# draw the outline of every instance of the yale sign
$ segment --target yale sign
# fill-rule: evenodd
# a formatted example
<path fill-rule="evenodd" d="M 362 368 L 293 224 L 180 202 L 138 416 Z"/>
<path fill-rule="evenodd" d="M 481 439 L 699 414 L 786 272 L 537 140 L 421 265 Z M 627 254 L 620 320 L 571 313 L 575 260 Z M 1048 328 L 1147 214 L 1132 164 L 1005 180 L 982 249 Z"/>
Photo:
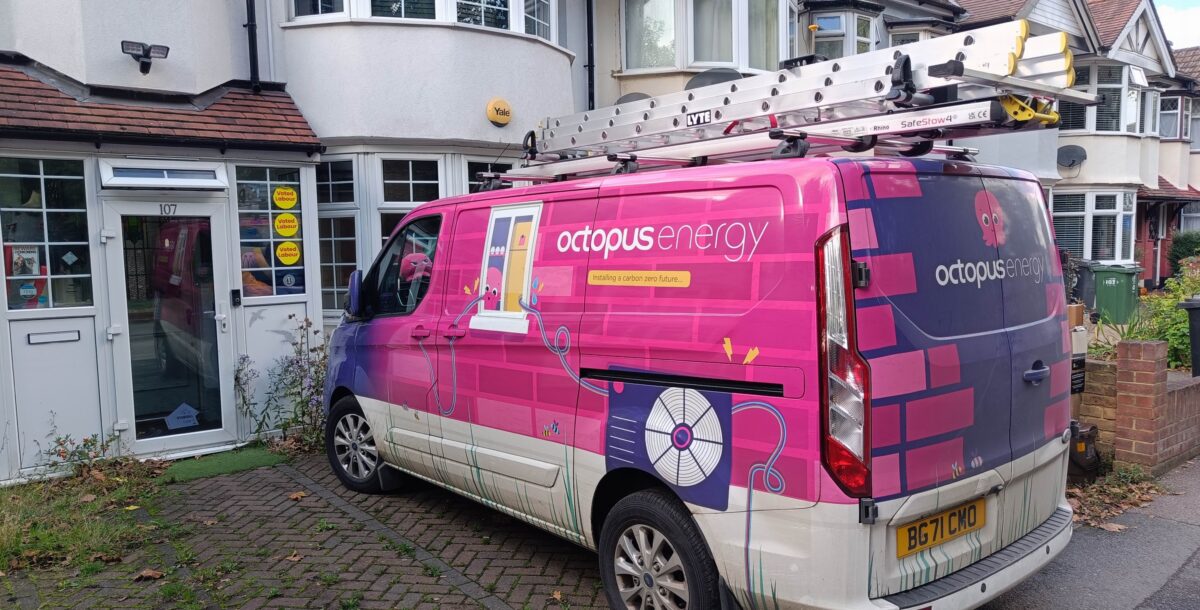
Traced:
<path fill-rule="evenodd" d="M 504 127 L 511 121 L 512 115 L 512 109 L 508 102 L 502 98 L 496 97 L 489 101 L 487 105 L 487 119 L 494 125 L 498 127 Z"/>

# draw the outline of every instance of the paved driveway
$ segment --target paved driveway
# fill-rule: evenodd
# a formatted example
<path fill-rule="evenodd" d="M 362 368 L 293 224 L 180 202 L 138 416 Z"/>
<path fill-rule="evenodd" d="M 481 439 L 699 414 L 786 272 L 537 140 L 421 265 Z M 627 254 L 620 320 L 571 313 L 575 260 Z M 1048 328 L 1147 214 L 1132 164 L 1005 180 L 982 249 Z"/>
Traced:
<path fill-rule="evenodd" d="M 159 515 L 144 515 L 148 526 L 168 531 L 173 523 L 189 530 L 141 550 L 93 575 L 74 572 L 18 572 L 0 580 L 0 606 L 27 608 L 363 608 L 603 608 L 595 555 L 473 502 L 431 486 L 419 485 L 413 492 L 392 496 L 363 496 L 342 489 L 323 458 L 313 456 L 294 463 L 172 486 Z M 1167 610 L 1200 609 L 1200 468 L 1182 468 L 1164 479 L 1177 493 L 1115 519 L 1130 528 L 1120 534 L 1080 527 L 1068 549 L 1053 563 L 1018 588 L 987 606 L 985 610 L 1018 610 L 1040 608 L 1095 610 L 1120 609 Z M 166 572 L 160 580 L 134 582 L 134 575 L 147 567 Z M 308 494 L 295 501 L 288 497 L 297 492 Z"/>
<path fill-rule="evenodd" d="M 430 486 L 420 485 L 416 492 L 393 496 L 364 496 L 342 489 L 323 457 L 308 457 L 295 463 L 173 486 L 156 521 L 189 525 L 190 534 L 140 550 L 96 575 L 47 572 L 13 574 L 8 602 L 0 595 L 0 607 L 10 602 L 22 608 L 214 608 L 565 608 L 603 608 L 594 554 L 473 502 Z M 134 582 L 133 576 L 147 567 L 168 573 L 157 581 Z M 295 502 L 288 495 L 301 491 L 309 494 Z"/>

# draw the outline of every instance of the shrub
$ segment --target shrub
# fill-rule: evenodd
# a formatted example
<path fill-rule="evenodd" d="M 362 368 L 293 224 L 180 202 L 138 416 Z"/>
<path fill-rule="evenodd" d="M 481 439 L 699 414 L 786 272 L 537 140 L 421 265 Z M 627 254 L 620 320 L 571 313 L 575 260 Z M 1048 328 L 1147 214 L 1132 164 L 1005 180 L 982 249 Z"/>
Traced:
<path fill-rule="evenodd" d="M 1191 355 L 1189 333 L 1189 317 L 1187 311 L 1176 307 L 1180 302 L 1200 293 L 1200 274 L 1185 274 L 1178 277 L 1167 279 L 1164 290 L 1146 295 L 1141 298 L 1142 308 L 1138 326 L 1131 334 L 1134 339 L 1167 341 L 1168 345 L 1168 355 L 1169 365 L 1173 368 L 1191 366 Z"/>
<path fill-rule="evenodd" d="M 269 382 L 265 410 L 269 415 L 265 421 L 277 424 L 286 437 L 291 437 L 305 449 L 317 450 L 323 446 L 325 417 L 323 405 L 323 392 L 328 366 L 328 356 L 327 345 L 322 333 L 310 319 L 299 320 L 293 315 L 288 317 L 297 323 L 291 354 L 278 359 L 268 376 Z"/>
<path fill-rule="evenodd" d="M 1172 272 L 1179 275 L 1180 267 L 1179 260 L 1193 256 L 1200 255 L 1200 231 L 1185 231 L 1176 234 L 1173 239 L 1172 245 L 1168 252 L 1168 258 Z"/>

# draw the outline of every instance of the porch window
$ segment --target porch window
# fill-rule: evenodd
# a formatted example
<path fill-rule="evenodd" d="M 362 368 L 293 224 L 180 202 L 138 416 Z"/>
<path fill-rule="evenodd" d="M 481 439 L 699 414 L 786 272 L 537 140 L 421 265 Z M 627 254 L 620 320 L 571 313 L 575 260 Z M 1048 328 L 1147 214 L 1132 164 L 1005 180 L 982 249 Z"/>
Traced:
<path fill-rule="evenodd" d="M 1134 211 L 1135 201 L 1133 193 L 1066 193 L 1054 192 L 1052 199 L 1052 213 L 1056 241 L 1059 247 L 1068 250 L 1073 256 L 1084 259 L 1111 262 L 1132 262 L 1135 233 Z"/>
<path fill-rule="evenodd" d="M 0 241 L 3 245 L 3 270 L 9 310 L 88 306 L 93 304 L 86 196 L 82 160 L 0 158 Z"/>
<path fill-rule="evenodd" d="M 303 294 L 306 288 L 302 231 L 300 172 L 298 168 L 237 166 L 236 174 L 242 282 L 244 294 L 248 297 Z"/>

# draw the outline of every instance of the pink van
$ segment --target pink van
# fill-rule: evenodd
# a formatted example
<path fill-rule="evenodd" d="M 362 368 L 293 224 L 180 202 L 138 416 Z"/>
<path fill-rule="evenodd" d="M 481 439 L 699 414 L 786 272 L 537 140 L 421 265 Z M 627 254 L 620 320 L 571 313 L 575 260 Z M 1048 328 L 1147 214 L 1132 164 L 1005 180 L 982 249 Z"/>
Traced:
<path fill-rule="evenodd" d="M 970 608 L 1001 594 L 1053 559 L 1070 540 L 1071 510 L 1064 497 L 1069 431 L 1069 351 L 1062 276 L 1039 183 L 1027 173 L 944 160 L 808 158 L 641 172 L 508 189 L 431 202 L 407 216 L 369 272 L 354 276 L 347 316 L 332 338 L 327 445 L 331 466 L 348 488 L 369 493 L 395 489 L 409 476 L 433 482 L 596 551 L 607 597 L 613 608 Z"/>

